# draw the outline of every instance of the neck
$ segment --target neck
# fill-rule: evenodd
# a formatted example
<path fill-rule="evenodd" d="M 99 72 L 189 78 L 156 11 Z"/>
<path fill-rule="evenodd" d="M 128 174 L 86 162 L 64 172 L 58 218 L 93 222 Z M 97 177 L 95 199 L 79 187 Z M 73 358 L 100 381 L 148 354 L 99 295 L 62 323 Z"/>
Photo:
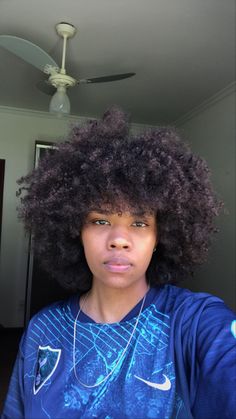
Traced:
<path fill-rule="evenodd" d="M 80 306 L 83 312 L 90 317 L 97 323 L 115 323 L 121 321 L 141 299 L 143 299 L 148 290 L 148 286 L 146 282 L 145 283 L 139 284 L 136 288 L 132 287 L 123 289 L 117 289 L 98 286 L 94 283 L 90 291 L 82 300 Z"/>

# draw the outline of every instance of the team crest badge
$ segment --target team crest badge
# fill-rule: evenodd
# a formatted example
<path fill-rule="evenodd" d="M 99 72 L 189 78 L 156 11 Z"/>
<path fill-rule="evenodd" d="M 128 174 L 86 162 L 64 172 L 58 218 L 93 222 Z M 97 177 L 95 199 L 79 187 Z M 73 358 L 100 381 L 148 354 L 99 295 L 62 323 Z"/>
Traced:
<path fill-rule="evenodd" d="M 59 361 L 61 354 L 61 349 L 54 349 L 49 346 L 43 347 L 39 346 L 38 353 L 36 368 L 36 374 L 34 382 L 34 394 L 37 394 L 38 392 L 42 387 L 49 379 L 55 371 L 59 362 Z"/>

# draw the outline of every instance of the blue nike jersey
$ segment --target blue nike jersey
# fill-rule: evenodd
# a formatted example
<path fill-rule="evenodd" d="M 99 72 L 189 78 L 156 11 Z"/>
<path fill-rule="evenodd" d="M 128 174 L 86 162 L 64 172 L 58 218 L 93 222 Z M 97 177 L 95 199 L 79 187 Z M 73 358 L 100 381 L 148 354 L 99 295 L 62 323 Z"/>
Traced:
<path fill-rule="evenodd" d="M 75 326 L 75 321 L 79 308 L 79 298 L 75 296 L 66 301 L 59 302 L 45 308 L 33 317 L 21 341 L 3 412 L 2 419 L 26 418 L 31 419 L 89 419 L 93 418 L 110 419 L 192 419 L 232 419 L 236 413 L 235 389 L 236 385 L 236 358 L 235 315 L 219 298 L 203 293 L 195 293 L 170 285 L 155 288 L 151 288 L 147 294 L 146 301 L 134 334 L 132 334 L 141 306 L 141 301 L 120 323 L 106 324 L 98 324 L 81 312 Z"/>

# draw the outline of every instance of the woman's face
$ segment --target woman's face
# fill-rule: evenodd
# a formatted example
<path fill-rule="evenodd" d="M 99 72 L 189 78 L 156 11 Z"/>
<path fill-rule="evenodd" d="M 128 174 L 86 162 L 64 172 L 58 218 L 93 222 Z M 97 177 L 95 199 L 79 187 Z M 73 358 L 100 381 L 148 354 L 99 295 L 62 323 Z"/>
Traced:
<path fill-rule="evenodd" d="M 146 283 L 146 272 L 152 257 L 153 251 L 157 243 L 157 227 L 155 215 L 145 214 L 140 214 L 127 212 L 121 213 L 111 213 L 104 210 L 97 210 L 89 213 L 82 229 L 82 241 L 84 248 L 85 256 L 89 267 L 93 275 L 93 284 L 101 285 L 114 288 L 125 288 Z"/>

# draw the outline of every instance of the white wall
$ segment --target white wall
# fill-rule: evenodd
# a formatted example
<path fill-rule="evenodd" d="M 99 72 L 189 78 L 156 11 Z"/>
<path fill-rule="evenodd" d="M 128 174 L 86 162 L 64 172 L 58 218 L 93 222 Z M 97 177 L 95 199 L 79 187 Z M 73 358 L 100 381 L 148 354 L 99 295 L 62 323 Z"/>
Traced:
<path fill-rule="evenodd" d="M 196 273 L 194 281 L 185 285 L 196 291 L 204 291 L 212 293 L 221 297 L 232 308 L 236 309 L 235 252 L 235 159 L 236 155 L 235 144 L 235 136 L 236 132 L 235 125 L 236 116 L 235 97 L 235 84 L 232 84 L 226 89 L 205 102 L 197 109 L 185 116 L 182 120 L 178 121 L 178 125 L 194 151 L 206 159 L 212 172 L 212 180 L 218 194 L 225 204 L 225 209 L 228 213 L 221 216 L 218 224 L 220 231 L 215 237 L 213 246 L 210 253 L 208 263 L 200 268 Z"/>

